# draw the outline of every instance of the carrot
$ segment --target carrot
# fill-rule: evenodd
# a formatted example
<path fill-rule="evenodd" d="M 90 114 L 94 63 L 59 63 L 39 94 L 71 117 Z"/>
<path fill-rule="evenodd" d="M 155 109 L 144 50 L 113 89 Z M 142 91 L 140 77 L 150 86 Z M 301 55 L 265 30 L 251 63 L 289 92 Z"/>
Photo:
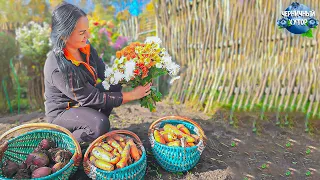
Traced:
<path fill-rule="evenodd" d="M 124 150 L 123 149 L 116 141 L 116 140 L 110 137 L 107 137 L 107 141 L 109 145 L 110 145 L 114 148 L 118 149 L 119 154 L 120 153 Z"/>
<path fill-rule="evenodd" d="M 115 148 L 114 148 L 111 153 L 118 153 L 118 150 Z"/>
<path fill-rule="evenodd" d="M 120 160 L 116 165 L 117 168 L 119 169 L 124 167 L 127 166 L 127 159 L 124 158 L 120 159 Z"/>
<path fill-rule="evenodd" d="M 90 162 L 94 163 L 97 159 L 95 156 L 91 155 L 89 159 L 90 161 Z"/>
<path fill-rule="evenodd" d="M 120 156 L 114 156 L 114 158 L 113 158 L 108 162 L 114 165 L 116 165 L 120 160 Z"/>
<path fill-rule="evenodd" d="M 177 137 L 174 133 L 168 132 L 164 132 L 162 135 L 165 141 L 167 142 L 171 142 L 176 140 L 177 138 Z"/>
<path fill-rule="evenodd" d="M 165 144 L 165 141 L 161 135 L 158 130 L 154 130 L 154 137 L 156 141 L 162 144 Z"/>
<path fill-rule="evenodd" d="M 114 149 L 112 153 L 113 155 L 118 156 L 119 156 L 119 159 L 121 157 L 120 153 L 116 150 L 118 149 Z"/>
<path fill-rule="evenodd" d="M 113 146 L 112 148 L 109 144 L 106 143 L 102 143 L 100 146 L 109 152 L 111 152 L 113 150 Z"/>
<path fill-rule="evenodd" d="M 138 161 L 140 159 L 140 155 L 137 147 L 133 140 L 133 139 L 130 138 L 127 142 L 128 145 L 129 143 L 130 147 L 130 154 L 132 158 L 136 161 Z"/>
<path fill-rule="evenodd" d="M 94 164 L 95 166 L 103 170 L 110 171 L 114 170 L 114 165 L 112 165 L 112 164 L 102 160 L 98 159 L 94 162 Z"/>
<path fill-rule="evenodd" d="M 130 154 L 129 155 L 130 151 L 130 147 L 131 149 L 130 144 L 127 143 L 125 147 L 121 153 L 121 158 L 125 158 L 123 157 L 127 158 L 128 158 L 128 157 Z"/>
<path fill-rule="evenodd" d="M 140 156 L 142 156 L 142 150 L 140 149 L 138 149 Z"/>
<path fill-rule="evenodd" d="M 181 144 L 179 140 L 178 140 L 171 142 L 167 143 L 167 146 L 180 146 Z"/>
<path fill-rule="evenodd" d="M 118 134 L 114 134 L 115 135 L 111 135 L 113 136 L 111 137 L 117 141 L 125 141 L 125 137 L 122 135 Z"/>
<path fill-rule="evenodd" d="M 188 128 L 187 128 L 182 124 L 178 124 L 177 127 L 179 130 L 188 135 L 190 135 L 190 132 Z"/>
<path fill-rule="evenodd" d="M 119 143 L 122 148 L 124 148 L 126 144 L 125 141 L 120 141 Z"/>
<path fill-rule="evenodd" d="M 98 159 L 100 159 L 108 162 L 109 161 L 113 158 L 114 158 L 114 155 L 113 155 L 109 152 L 104 149 L 105 148 L 99 147 L 94 147 L 92 151 L 92 154 Z"/>
<path fill-rule="evenodd" d="M 191 147 L 196 145 L 193 143 L 187 143 L 187 145 Z"/>
<path fill-rule="evenodd" d="M 126 166 L 128 161 L 130 150 L 130 144 L 127 143 L 125 147 L 121 153 L 121 157 L 120 161 L 116 164 L 117 168 L 122 168 Z"/>
<path fill-rule="evenodd" d="M 170 124 L 167 124 L 164 126 L 164 130 L 167 132 L 171 132 L 177 135 L 178 139 L 179 138 L 185 137 L 187 142 L 195 142 L 195 139 L 189 135 L 186 134 L 181 131 L 175 126 Z"/>

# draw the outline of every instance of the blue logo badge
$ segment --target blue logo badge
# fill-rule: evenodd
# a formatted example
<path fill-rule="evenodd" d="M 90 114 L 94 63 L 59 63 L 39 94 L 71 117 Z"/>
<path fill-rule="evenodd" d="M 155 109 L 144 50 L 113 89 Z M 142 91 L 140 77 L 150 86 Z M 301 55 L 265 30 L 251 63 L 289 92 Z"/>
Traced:
<path fill-rule="evenodd" d="M 292 4 L 283 11 L 281 12 L 282 18 L 278 20 L 277 21 L 277 25 L 278 25 L 280 29 L 285 28 L 290 32 L 294 34 L 300 34 L 303 36 L 309 37 L 313 37 L 312 32 L 312 28 L 316 28 L 318 26 L 319 22 L 315 17 L 315 11 L 310 9 L 310 8 L 303 4 L 301 4 L 297 2 L 293 2 Z"/>

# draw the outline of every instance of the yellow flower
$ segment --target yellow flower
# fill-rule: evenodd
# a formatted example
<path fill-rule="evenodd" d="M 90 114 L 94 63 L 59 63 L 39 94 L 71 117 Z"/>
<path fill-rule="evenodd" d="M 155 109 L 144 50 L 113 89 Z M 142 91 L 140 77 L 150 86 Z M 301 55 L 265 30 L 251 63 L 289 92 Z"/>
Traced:
<path fill-rule="evenodd" d="M 100 23 L 102 26 L 106 25 L 107 24 L 106 20 L 101 20 Z"/>

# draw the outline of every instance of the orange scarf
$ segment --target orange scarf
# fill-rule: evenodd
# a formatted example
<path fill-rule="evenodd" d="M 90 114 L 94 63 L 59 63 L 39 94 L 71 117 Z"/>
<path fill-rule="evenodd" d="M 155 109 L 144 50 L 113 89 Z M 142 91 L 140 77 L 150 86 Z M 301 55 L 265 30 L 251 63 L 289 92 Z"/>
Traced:
<path fill-rule="evenodd" d="M 80 66 L 78 65 L 83 64 L 86 68 L 91 74 L 93 76 L 95 83 L 97 79 L 97 77 L 94 71 L 95 71 L 93 67 L 89 65 L 90 59 L 89 60 L 90 54 L 90 44 L 88 44 L 83 48 L 79 48 L 79 49 L 82 53 L 86 54 L 86 62 L 76 60 L 72 54 L 65 48 L 63 50 L 64 54 L 66 59 L 70 60 L 75 66 Z"/>

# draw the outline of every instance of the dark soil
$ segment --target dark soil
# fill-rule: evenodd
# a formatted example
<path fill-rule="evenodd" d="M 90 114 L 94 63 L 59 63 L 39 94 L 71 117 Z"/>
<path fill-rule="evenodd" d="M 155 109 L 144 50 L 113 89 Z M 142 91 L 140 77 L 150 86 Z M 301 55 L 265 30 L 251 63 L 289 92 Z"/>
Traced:
<path fill-rule="evenodd" d="M 212 117 L 199 112 L 195 111 L 182 105 L 163 103 L 157 104 L 157 112 L 152 113 L 136 104 L 127 104 L 115 109 L 110 118 L 111 125 L 116 128 L 129 130 L 137 134 L 143 142 L 147 150 L 148 157 L 147 158 L 148 163 L 147 172 L 145 179 L 204 179 L 242 179 L 312 179 L 316 180 L 320 179 L 320 139 L 318 134 L 305 133 L 303 128 L 304 120 L 303 116 L 294 115 L 290 120 L 290 124 L 287 126 L 283 125 L 275 126 L 275 116 L 269 115 L 267 120 L 258 121 L 258 132 L 253 134 L 251 125 L 253 120 L 259 116 L 252 113 L 248 114 L 244 113 L 236 114 L 236 126 L 231 126 L 227 123 L 228 115 L 228 111 L 218 110 Z M 150 124 L 157 119 L 169 115 L 177 115 L 189 117 L 199 123 L 205 132 L 208 139 L 208 142 L 199 162 L 193 169 L 188 172 L 182 173 L 168 173 L 159 166 L 152 155 L 147 135 Z M 9 129 L 23 123 L 38 122 L 44 122 L 43 113 L 31 113 L 31 114 L 0 118 L 0 133 L 3 133 Z M 81 170 L 71 179 L 88 179 L 82 170 Z"/>

